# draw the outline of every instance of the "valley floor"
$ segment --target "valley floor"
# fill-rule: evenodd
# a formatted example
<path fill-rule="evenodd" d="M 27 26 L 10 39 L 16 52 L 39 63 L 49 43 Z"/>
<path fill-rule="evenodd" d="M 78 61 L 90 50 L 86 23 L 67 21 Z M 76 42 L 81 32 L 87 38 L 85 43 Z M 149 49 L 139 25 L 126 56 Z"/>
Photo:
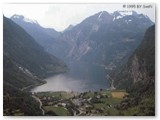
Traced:
<path fill-rule="evenodd" d="M 101 90 L 97 92 L 90 92 L 92 91 L 82 93 L 74 92 L 63 92 L 65 91 L 58 92 L 44 92 L 32 93 L 34 97 L 38 98 L 42 104 L 43 105 L 39 107 L 42 108 L 42 112 L 45 111 L 45 115 L 50 116 L 103 116 L 107 115 L 108 116 L 113 115 L 111 116 L 121 115 L 121 112 L 116 109 L 116 105 L 117 105 L 124 99 L 127 94 L 124 90 Z"/>

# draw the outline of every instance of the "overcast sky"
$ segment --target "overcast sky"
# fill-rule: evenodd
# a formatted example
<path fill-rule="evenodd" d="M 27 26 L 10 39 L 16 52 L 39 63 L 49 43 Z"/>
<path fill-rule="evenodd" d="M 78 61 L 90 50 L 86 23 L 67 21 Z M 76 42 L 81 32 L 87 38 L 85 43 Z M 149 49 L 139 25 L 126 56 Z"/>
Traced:
<path fill-rule="evenodd" d="M 79 23 L 87 17 L 101 11 L 106 11 L 110 13 L 112 13 L 115 11 L 124 11 L 122 10 L 129 11 L 133 10 L 136 11 L 138 13 L 142 13 L 146 15 L 154 22 L 155 22 L 155 8 L 154 4 L 144 4 L 146 5 L 150 5 L 153 7 L 147 8 L 143 8 L 145 7 L 139 8 L 130 8 L 124 7 L 124 4 L 4 4 L 3 7 L 3 13 L 6 17 L 10 17 L 15 14 L 22 15 L 23 15 L 28 18 L 36 20 L 40 23 L 39 24 L 45 27 L 53 28 L 58 31 L 62 31 L 71 24 L 74 25 L 78 24 Z"/>

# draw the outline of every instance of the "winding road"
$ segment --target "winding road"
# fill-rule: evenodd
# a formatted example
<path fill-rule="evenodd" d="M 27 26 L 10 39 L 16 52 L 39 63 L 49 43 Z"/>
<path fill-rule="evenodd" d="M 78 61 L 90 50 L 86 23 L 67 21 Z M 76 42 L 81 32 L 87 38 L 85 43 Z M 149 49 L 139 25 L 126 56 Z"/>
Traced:
<path fill-rule="evenodd" d="M 39 109 L 40 108 L 42 112 L 43 117 L 45 114 L 45 112 L 43 108 L 42 107 L 42 103 L 40 99 L 34 95 L 32 95 L 33 98 L 40 103 Z"/>

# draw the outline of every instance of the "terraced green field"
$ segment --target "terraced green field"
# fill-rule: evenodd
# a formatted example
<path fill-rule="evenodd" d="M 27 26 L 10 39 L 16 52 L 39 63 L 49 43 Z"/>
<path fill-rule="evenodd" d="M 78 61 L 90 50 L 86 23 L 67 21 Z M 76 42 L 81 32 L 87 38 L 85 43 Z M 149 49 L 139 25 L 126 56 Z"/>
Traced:
<path fill-rule="evenodd" d="M 51 111 L 55 113 L 56 115 L 61 116 L 69 116 L 70 114 L 65 108 L 61 107 L 47 106 L 45 106 L 43 107 L 46 112 Z"/>

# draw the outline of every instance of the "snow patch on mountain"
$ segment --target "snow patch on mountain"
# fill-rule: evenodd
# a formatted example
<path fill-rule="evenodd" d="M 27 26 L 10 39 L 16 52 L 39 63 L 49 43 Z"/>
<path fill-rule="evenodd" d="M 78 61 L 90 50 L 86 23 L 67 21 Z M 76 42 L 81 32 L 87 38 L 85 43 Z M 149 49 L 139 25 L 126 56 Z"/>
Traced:
<path fill-rule="evenodd" d="M 125 20 L 126 23 L 129 24 L 129 22 L 133 21 L 130 19 L 129 20 Z"/>
<path fill-rule="evenodd" d="M 123 16 L 117 16 L 113 18 L 113 22 L 114 21 L 118 19 L 123 18 Z"/>
<path fill-rule="evenodd" d="M 21 17 L 17 15 L 15 15 L 11 17 L 14 17 L 12 18 L 18 19 Z"/>
<path fill-rule="evenodd" d="M 103 13 L 103 11 L 99 14 L 98 18 L 100 18 Z"/>
<path fill-rule="evenodd" d="M 33 24 L 38 24 L 39 26 L 39 23 L 35 20 L 30 19 L 23 16 L 24 15 L 18 15 L 16 14 L 12 16 L 11 19 L 19 19 L 24 21 L 25 22 Z"/>
<path fill-rule="evenodd" d="M 128 20 L 126 20 L 125 21 L 128 25 Z"/>
<path fill-rule="evenodd" d="M 100 21 L 104 18 L 102 17 L 106 15 L 103 15 L 107 12 L 106 11 L 101 11 L 98 16 L 97 19 L 99 21 Z"/>
<path fill-rule="evenodd" d="M 113 21 L 118 20 L 116 19 L 120 19 L 126 16 L 133 15 L 134 16 L 138 16 L 139 14 L 134 11 L 116 11 L 113 13 L 110 14 L 113 15 Z M 147 15 L 147 17 L 148 17 L 148 16 Z M 127 20 L 127 22 L 128 22 L 128 21 Z M 130 22 L 130 21 L 129 20 L 129 22 Z"/>
<path fill-rule="evenodd" d="M 137 16 L 139 14 L 134 11 L 117 11 L 123 16 L 132 15 Z"/>
<path fill-rule="evenodd" d="M 26 22 L 34 24 L 38 24 L 39 23 L 35 20 L 32 20 L 24 17 L 24 19 L 22 19 Z"/>

